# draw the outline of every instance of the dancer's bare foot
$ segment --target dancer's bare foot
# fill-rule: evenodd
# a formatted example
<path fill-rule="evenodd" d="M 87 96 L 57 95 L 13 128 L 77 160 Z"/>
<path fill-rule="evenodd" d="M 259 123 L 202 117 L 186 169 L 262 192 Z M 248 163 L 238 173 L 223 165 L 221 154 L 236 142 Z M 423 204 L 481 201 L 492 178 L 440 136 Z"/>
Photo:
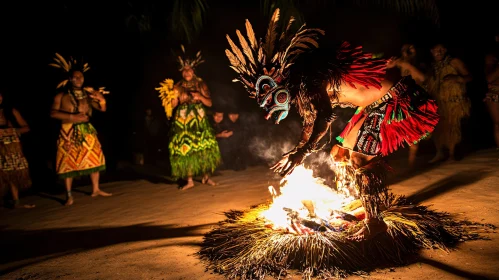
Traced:
<path fill-rule="evenodd" d="M 101 190 L 100 190 L 93 192 L 91 195 L 91 197 L 95 197 L 100 196 L 107 197 L 112 196 L 112 193 L 108 193 Z"/>
<path fill-rule="evenodd" d="M 205 184 L 207 184 L 211 186 L 215 186 L 218 184 L 209 178 L 207 177 L 206 177 L 202 179 L 202 183 Z"/>
<path fill-rule="evenodd" d="M 348 237 L 349 240 L 354 241 L 361 241 L 370 239 L 381 233 L 385 232 L 387 230 L 387 226 L 384 222 L 384 221 L 376 219 L 371 219 L 364 221 L 364 224 L 362 228 L 354 234 L 352 236 Z"/>
<path fill-rule="evenodd" d="M 457 162 L 457 159 L 453 156 L 451 156 L 446 160 L 451 163 L 456 162 Z"/>
<path fill-rule="evenodd" d="M 191 188 L 194 187 L 194 182 L 192 180 L 188 180 L 188 183 L 186 185 L 182 186 L 180 190 L 186 190 Z"/>
<path fill-rule="evenodd" d="M 68 197 L 65 203 L 65 206 L 71 206 L 74 202 L 73 197 L 71 196 L 69 197 Z"/>
<path fill-rule="evenodd" d="M 445 159 L 444 155 L 440 154 L 437 154 L 433 159 L 428 162 L 429 163 L 435 163 L 441 161 Z"/>
<path fill-rule="evenodd" d="M 29 209 L 34 208 L 37 206 L 33 204 L 15 204 L 14 207 L 16 209 Z"/>

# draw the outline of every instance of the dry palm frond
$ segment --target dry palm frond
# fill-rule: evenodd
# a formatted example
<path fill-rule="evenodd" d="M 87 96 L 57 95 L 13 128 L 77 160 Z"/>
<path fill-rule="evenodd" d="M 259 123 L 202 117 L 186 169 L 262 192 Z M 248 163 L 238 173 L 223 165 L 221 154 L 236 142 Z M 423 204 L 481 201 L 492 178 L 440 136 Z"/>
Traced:
<path fill-rule="evenodd" d="M 265 204 L 246 211 L 230 211 L 226 213 L 227 219 L 221 222 L 218 227 L 206 234 L 199 255 L 206 263 L 208 268 L 231 279 L 263 279 L 268 276 L 284 276 L 291 268 L 300 271 L 304 280 L 314 276 L 327 277 L 343 277 L 353 273 L 365 273 L 378 267 L 389 265 L 405 265 L 409 256 L 424 248 L 437 248 L 445 250 L 459 241 L 484 238 L 471 230 L 471 225 L 479 229 L 494 226 L 453 221 L 448 214 L 431 211 L 425 207 L 411 204 L 402 197 L 389 195 L 385 202 L 386 209 L 381 215 L 388 227 L 387 232 L 379 234 L 372 239 L 360 242 L 347 241 L 347 236 L 356 231 L 360 223 L 347 232 L 319 232 L 303 235 L 297 235 L 274 230 L 266 226 L 266 222 L 259 214 L 269 207 Z"/>

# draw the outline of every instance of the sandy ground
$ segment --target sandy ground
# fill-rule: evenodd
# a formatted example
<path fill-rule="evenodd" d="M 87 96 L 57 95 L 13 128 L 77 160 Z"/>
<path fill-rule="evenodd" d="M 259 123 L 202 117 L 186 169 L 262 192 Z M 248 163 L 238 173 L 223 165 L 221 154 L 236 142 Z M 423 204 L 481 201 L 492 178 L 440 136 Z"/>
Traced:
<path fill-rule="evenodd" d="M 91 198 L 88 194 L 90 187 L 84 186 L 75 190 L 75 204 L 70 207 L 63 207 L 60 202 L 64 196 L 41 195 L 27 197 L 24 202 L 37 204 L 36 209 L 0 209 L 1 243 L 0 279 L 225 279 L 207 270 L 195 255 L 204 234 L 219 221 L 223 219 L 223 212 L 232 209 L 243 209 L 270 199 L 267 187 L 278 179 L 264 166 L 250 168 L 244 171 L 223 171 L 221 175 L 214 177 L 220 185 L 213 187 L 197 184 L 195 188 L 185 191 L 178 191 L 175 184 L 170 184 L 165 180 L 129 180 L 102 184 L 104 190 L 112 192 L 115 196 L 108 198 Z M 404 158 L 389 162 L 396 170 L 391 188 L 397 194 L 415 195 L 422 203 L 440 211 L 446 211 L 476 222 L 499 225 L 499 172 L 497 151 L 482 151 L 466 157 L 463 161 L 445 163 L 429 168 L 419 168 L 417 172 L 408 173 Z M 448 253 L 436 250 L 425 250 L 414 264 L 403 267 L 373 271 L 367 279 L 499 279 L 499 235 L 494 232 L 486 235 L 492 240 L 467 241 Z M 298 274 L 286 279 L 301 279 Z M 350 279 L 361 279 L 353 275 Z M 142 171 L 152 171 L 144 167 Z"/>

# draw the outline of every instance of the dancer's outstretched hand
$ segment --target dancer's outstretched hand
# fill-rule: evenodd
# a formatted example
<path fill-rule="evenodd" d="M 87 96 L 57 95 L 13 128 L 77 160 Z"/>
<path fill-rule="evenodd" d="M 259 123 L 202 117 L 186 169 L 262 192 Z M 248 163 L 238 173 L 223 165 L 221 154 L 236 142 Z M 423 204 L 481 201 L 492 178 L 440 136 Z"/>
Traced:
<path fill-rule="evenodd" d="M 294 153 L 285 155 L 282 159 L 273 166 L 271 168 L 275 173 L 279 173 L 283 177 L 288 175 L 292 173 L 293 171 L 297 166 L 302 164 L 305 158 L 305 154 L 299 151 Z"/>

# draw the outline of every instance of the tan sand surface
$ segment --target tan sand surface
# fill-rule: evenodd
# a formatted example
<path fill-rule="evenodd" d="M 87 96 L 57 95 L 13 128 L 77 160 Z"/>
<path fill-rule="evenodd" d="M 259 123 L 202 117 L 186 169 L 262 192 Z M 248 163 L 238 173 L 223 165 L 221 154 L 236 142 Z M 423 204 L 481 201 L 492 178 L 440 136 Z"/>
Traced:
<path fill-rule="evenodd" d="M 92 189 L 88 186 L 78 188 L 74 191 L 75 203 L 72 207 L 63 207 L 58 200 L 64 196 L 43 195 L 27 197 L 23 202 L 37 204 L 36 209 L 0 209 L 1 247 L 0 279 L 190 279 L 225 279 L 207 270 L 195 255 L 204 234 L 224 218 L 223 212 L 233 209 L 246 209 L 250 206 L 270 200 L 267 186 L 280 180 L 263 165 L 240 171 L 222 171 L 220 175 L 213 178 L 220 184 L 214 187 L 200 184 L 189 190 L 179 191 L 174 184 L 152 182 L 144 179 L 112 182 L 103 184 L 102 189 L 114 193 L 112 197 L 91 198 L 87 193 Z M 488 150 L 473 154 L 458 162 L 447 162 L 412 173 L 406 171 L 404 158 L 391 160 L 390 164 L 395 167 L 391 188 L 394 193 L 409 195 L 416 194 L 419 200 L 433 209 L 452 213 L 461 218 L 477 222 L 499 225 L 499 173 L 497 152 Z M 467 241 L 448 253 L 436 250 L 424 250 L 416 263 L 403 267 L 376 270 L 364 279 L 499 279 L 499 235 L 495 232 L 486 235 L 492 240 Z M 298 274 L 285 279 L 301 279 Z M 350 279 L 361 279 L 353 275 Z"/>

